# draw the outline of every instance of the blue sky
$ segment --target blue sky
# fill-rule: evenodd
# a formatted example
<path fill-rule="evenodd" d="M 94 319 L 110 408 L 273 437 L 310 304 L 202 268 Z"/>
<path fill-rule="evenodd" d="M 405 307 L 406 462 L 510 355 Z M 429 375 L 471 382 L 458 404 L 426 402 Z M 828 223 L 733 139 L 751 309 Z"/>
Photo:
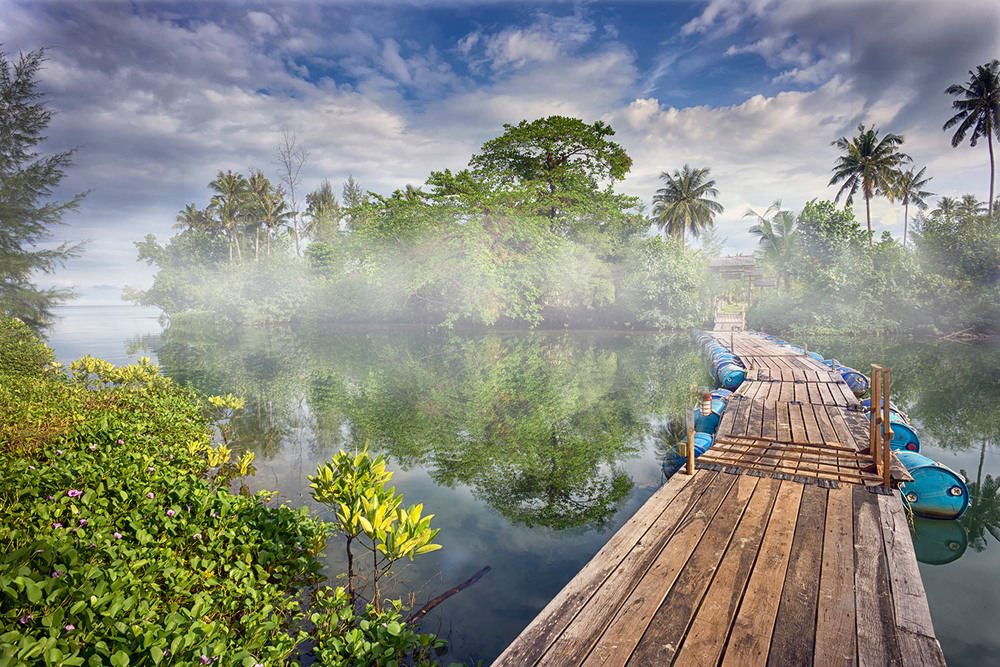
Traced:
<path fill-rule="evenodd" d="M 952 114 L 946 86 L 968 81 L 968 70 L 1000 56 L 1000 2 L 971 0 L 961 4 L 920 0 L 713 0 L 705 2 L 480 2 L 419 0 L 408 2 L 179 3 L 0 1 L 0 42 L 7 53 L 49 47 L 42 83 L 57 114 L 49 131 L 51 150 L 81 146 L 62 193 L 93 190 L 78 213 L 68 216 L 56 239 L 91 239 L 85 255 L 40 283 L 75 286 L 91 301 L 114 301 L 123 285 L 148 286 L 152 269 L 136 262 L 132 242 L 149 233 L 168 239 L 176 213 L 188 203 L 207 204 L 207 184 L 218 170 L 260 168 L 276 179 L 274 148 L 287 128 L 309 152 L 302 187 L 309 192 L 328 177 L 337 187 L 351 174 L 367 189 L 381 193 L 424 181 L 431 170 L 460 169 L 484 142 L 502 133 L 502 124 L 557 114 L 610 123 L 635 165 L 620 189 L 650 203 L 660 172 L 688 165 L 711 168 L 725 209 L 716 224 L 732 252 L 751 250 L 746 207 L 763 210 L 777 198 L 794 211 L 814 197 L 833 199 L 837 189 L 827 186 L 837 152 L 829 143 L 865 122 L 905 136 L 904 148 L 931 177 L 930 190 L 944 195 L 988 194 L 989 163 L 985 146 L 952 148 L 942 125 Z M 876 229 L 902 235 L 902 208 L 880 199 L 872 203 Z"/>

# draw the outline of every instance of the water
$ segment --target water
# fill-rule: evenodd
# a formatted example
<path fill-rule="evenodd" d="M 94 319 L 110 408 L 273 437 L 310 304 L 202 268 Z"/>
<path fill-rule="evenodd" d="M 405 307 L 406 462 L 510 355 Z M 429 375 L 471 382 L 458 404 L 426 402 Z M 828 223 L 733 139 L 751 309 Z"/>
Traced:
<path fill-rule="evenodd" d="M 157 320 L 128 307 L 65 308 L 49 342 L 64 362 L 88 352 L 120 364 L 151 353 L 168 375 L 202 393 L 235 393 L 249 400 L 236 425 L 237 443 L 258 453 L 252 488 L 277 490 L 285 502 L 325 512 L 310 501 L 305 477 L 338 449 L 364 445 L 389 456 L 395 485 L 407 504 L 422 502 L 440 531 L 441 550 L 420 557 L 404 570 L 396 593 L 425 600 L 461 582 L 489 564 L 491 570 L 474 585 L 440 605 L 425 627 L 448 638 L 451 653 L 444 661 L 481 659 L 488 664 L 660 485 L 660 460 L 676 437 L 663 433 L 664 416 L 678 415 L 691 383 L 704 385 L 709 379 L 687 336 L 607 332 L 463 333 L 434 334 L 404 329 L 338 328 L 323 332 L 174 330 L 161 334 Z M 1000 350 L 994 345 L 810 339 L 809 348 L 863 370 L 873 361 L 892 367 L 893 399 L 909 412 L 927 455 L 967 474 L 978 500 L 960 522 L 915 521 L 917 552 L 937 634 L 950 666 L 988 662 L 1000 649 L 995 619 L 1000 607 L 1000 519 L 998 434 L 1000 430 Z M 346 570 L 341 546 L 333 541 L 326 556 L 330 575 Z"/>

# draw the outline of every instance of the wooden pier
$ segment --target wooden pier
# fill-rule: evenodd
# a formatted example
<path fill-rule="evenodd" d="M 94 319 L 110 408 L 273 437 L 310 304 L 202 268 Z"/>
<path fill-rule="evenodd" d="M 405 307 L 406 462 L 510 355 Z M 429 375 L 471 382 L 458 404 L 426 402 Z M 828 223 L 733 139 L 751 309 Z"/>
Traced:
<path fill-rule="evenodd" d="M 907 518 L 897 491 L 882 486 L 883 476 L 870 467 L 868 422 L 851 391 L 827 368 L 809 357 L 750 334 L 727 331 L 713 335 L 742 359 L 749 377 L 731 398 L 717 432 L 717 443 L 699 458 L 695 475 L 679 472 L 671 477 L 549 604 L 493 664 L 498 665 L 944 665 L 944 658 L 934 632 L 908 529 Z"/>

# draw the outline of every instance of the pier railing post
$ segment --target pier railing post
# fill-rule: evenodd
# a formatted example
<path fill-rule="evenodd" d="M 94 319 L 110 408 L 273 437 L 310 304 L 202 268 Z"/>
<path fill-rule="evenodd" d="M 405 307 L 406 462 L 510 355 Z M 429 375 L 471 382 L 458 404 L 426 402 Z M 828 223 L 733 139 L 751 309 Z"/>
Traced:
<path fill-rule="evenodd" d="M 872 458 L 872 462 L 877 470 L 880 468 L 881 460 L 879 449 L 880 439 L 878 431 L 880 424 L 880 412 L 875 402 L 881 394 L 880 382 L 881 378 L 876 364 L 871 364 L 871 404 L 869 413 L 870 417 L 869 448 L 869 452 Z"/>
<path fill-rule="evenodd" d="M 881 368 L 880 376 L 882 408 L 882 419 L 883 423 L 882 432 L 882 453 L 883 459 L 882 464 L 883 486 L 891 488 L 891 440 L 892 436 L 889 399 L 890 377 L 891 368 Z"/>

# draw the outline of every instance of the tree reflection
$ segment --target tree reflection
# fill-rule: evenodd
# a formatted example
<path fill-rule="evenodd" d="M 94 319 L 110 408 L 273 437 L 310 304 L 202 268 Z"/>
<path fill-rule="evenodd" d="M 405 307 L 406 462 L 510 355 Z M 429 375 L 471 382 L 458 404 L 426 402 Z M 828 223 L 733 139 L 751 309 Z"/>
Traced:
<path fill-rule="evenodd" d="M 248 404 L 236 425 L 237 440 L 266 459 L 277 455 L 305 426 L 312 457 L 320 461 L 337 450 L 366 446 L 386 453 L 402 467 L 422 466 L 439 485 L 469 487 L 474 494 L 515 524 L 559 530 L 599 528 L 608 524 L 633 491 L 633 482 L 620 465 L 641 451 L 653 418 L 682 411 L 690 383 L 703 381 L 704 370 L 685 335 L 521 334 L 464 335 L 342 329 L 328 332 L 250 331 L 215 331 L 176 327 L 166 331 L 157 353 L 167 374 L 203 393 L 232 393 L 247 397 Z"/>
<path fill-rule="evenodd" d="M 983 471 L 987 442 L 983 441 L 981 445 L 979 464 L 976 481 L 968 483 L 971 501 L 970 507 L 959 520 L 968 533 L 970 544 L 975 551 L 982 552 L 987 548 L 987 534 L 991 535 L 996 541 L 1000 542 L 1000 479 L 987 474 L 983 479 Z M 961 470 L 962 475 L 968 477 L 966 470 Z"/>

